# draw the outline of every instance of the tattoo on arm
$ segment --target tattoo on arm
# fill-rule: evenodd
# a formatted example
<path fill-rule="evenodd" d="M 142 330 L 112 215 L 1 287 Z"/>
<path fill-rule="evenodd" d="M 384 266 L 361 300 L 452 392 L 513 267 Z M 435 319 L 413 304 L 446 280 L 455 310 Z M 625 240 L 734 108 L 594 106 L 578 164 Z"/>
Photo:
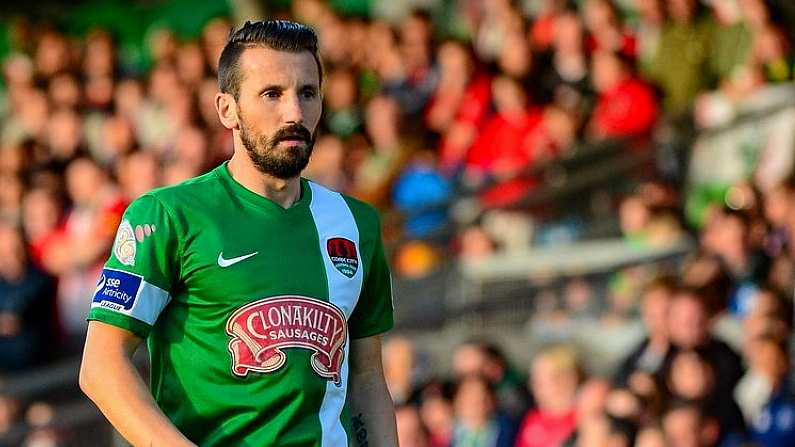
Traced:
<path fill-rule="evenodd" d="M 355 439 L 359 447 L 368 447 L 368 435 L 365 424 L 363 415 L 364 414 L 360 413 L 352 418 L 352 426 L 354 434 Z"/>

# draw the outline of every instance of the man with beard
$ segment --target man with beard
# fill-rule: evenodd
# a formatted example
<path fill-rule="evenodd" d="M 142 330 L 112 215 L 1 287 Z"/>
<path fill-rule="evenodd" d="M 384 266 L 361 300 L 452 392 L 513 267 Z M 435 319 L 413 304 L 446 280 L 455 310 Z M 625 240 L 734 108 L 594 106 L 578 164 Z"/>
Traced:
<path fill-rule="evenodd" d="M 175 186 L 149 192 L 130 205 L 119 228 L 111 255 L 100 278 L 88 317 L 90 321 L 79 384 L 121 434 L 136 446 L 296 446 L 397 445 L 394 415 L 381 368 L 381 334 L 394 324 L 390 278 L 382 247 L 379 218 L 371 207 L 299 177 L 309 159 L 322 107 L 321 90 L 322 73 L 314 31 L 302 25 L 284 21 L 249 22 L 231 34 L 219 62 L 219 87 L 215 102 L 220 121 L 233 132 L 234 153 L 231 159 L 204 175 Z M 151 395 L 130 362 L 130 356 L 146 338 L 151 358 Z"/>

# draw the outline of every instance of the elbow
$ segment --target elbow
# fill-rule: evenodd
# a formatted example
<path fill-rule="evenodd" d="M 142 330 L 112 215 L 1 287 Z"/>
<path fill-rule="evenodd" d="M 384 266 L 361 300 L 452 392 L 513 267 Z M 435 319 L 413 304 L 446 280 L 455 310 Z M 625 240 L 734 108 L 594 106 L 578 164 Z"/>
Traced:
<path fill-rule="evenodd" d="M 81 391 L 87 396 L 93 400 L 92 394 L 95 389 L 95 384 L 96 382 L 94 369 L 92 362 L 83 357 L 80 368 L 78 381 Z"/>

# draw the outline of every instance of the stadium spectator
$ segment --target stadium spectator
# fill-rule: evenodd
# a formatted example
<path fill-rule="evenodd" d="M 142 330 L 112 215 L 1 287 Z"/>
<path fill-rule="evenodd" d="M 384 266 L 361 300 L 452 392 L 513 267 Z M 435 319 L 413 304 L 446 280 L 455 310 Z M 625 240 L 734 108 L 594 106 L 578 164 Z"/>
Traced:
<path fill-rule="evenodd" d="M 787 376 L 790 369 L 789 357 L 785 346 L 778 340 L 769 337 L 757 340 L 754 345 L 755 352 L 752 358 L 752 369 L 764 383 L 763 390 L 759 390 L 760 394 L 761 408 L 757 409 L 751 420 L 751 439 L 760 445 L 774 447 L 792 445 L 795 441 L 795 398 L 792 394 L 790 380 Z"/>
<path fill-rule="evenodd" d="M 587 47 L 591 53 L 605 52 L 620 53 L 625 57 L 634 58 L 637 52 L 637 44 L 635 36 L 628 30 L 624 28 L 615 3 L 611 0 L 586 0 L 582 10 L 584 21 L 589 33 L 587 41 Z"/>
<path fill-rule="evenodd" d="M 454 425 L 454 412 L 452 402 L 453 394 L 452 385 L 448 383 L 444 383 L 437 381 L 432 381 L 420 389 L 417 397 L 419 409 L 422 421 L 424 425 L 428 430 L 430 447 L 449 447 L 452 440 Z"/>
<path fill-rule="evenodd" d="M 431 150 L 419 150 L 413 155 L 412 160 L 395 181 L 392 193 L 392 202 L 395 208 L 403 213 L 405 217 L 404 231 L 406 236 L 410 238 L 425 238 L 441 231 L 449 224 L 446 210 L 446 206 L 452 195 L 452 185 L 441 173 L 436 170 L 435 155 Z"/>
<path fill-rule="evenodd" d="M 328 74 L 325 101 L 327 107 L 323 123 L 331 133 L 342 138 L 347 138 L 357 132 L 361 131 L 362 125 L 362 113 L 358 104 L 358 93 L 355 74 L 351 69 L 339 68 Z"/>
<path fill-rule="evenodd" d="M 384 355 L 384 374 L 391 397 L 396 404 L 402 404 L 408 401 L 417 386 L 416 370 L 417 364 L 415 349 L 411 341 L 404 337 L 392 337 L 384 345 L 383 349 Z"/>
<path fill-rule="evenodd" d="M 459 346 L 453 354 L 453 372 L 458 379 L 472 375 L 477 375 L 488 379 L 494 391 L 498 407 L 517 422 L 521 419 L 530 404 L 530 397 L 526 391 L 525 381 L 517 371 L 513 369 L 502 351 L 494 344 L 479 340 L 472 340 Z"/>
<path fill-rule="evenodd" d="M 537 64 L 540 68 L 539 79 L 539 86 L 537 90 L 538 99 L 542 101 L 553 101 L 566 110 L 571 110 L 585 114 L 589 113 L 592 106 L 593 94 L 590 78 L 589 64 L 586 52 L 585 33 L 584 26 L 576 11 L 565 11 L 556 16 L 554 30 L 553 50 L 551 55 L 547 55 Z"/>
<path fill-rule="evenodd" d="M 42 266 L 44 253 L 48 251 L 53 241 L 57 239 L 59 228 L 63 215 L 63 210 L 60 199 L 55 192 L 43 187 L 38 187 L 28 191 L 23 199 L 22 210 L 22 223 L 29 249 L 31 259 L 37 266 Z"/>
<path fill-rule="evenodd" d="M 710 447 L 717 444 L 719 428 L 715 420 L 705 415 L 702 409 L 695 404 L 679 402 L 673 405 L 662 417 L 662 424 L 667 444 L 685 447 Z"/>
<path fill-rule="evenodd" d="M 590 134 L 593 139 L 602 139 L 626 137 L 639 137 L 648 135 L 657 117 L 657 103 L 652 90 L 632 73 L 629 63 L 616 53 L 608 52 L 597 52 L 592 59 L 592 70 L 594 87 L 599 94 L 590 124 Z"/>
<path fill-rule="evenodd" d="M 644 290 L 641 307 L 641 314 L 647 334 L 643 341 L 623 360 L 617 370 L 614 382 L 617 386 L 632 386 L 632 382 L 643 381 L 642 375 L 653 377 L 659 375 L 662 370 L 664 361 L 669 349 L 668 326 L 668 319 L 669 305 L 676 286 L 674 278 L 661 276 L 649 283 Z"/>
<path fill-rule="evenodd" d="M 513 422 L 501 412 L 497 406 L 491 383 L 486 378 L 478 376 L 465 376 L 458 382 L 454 400 L 455 424 L 453 430 L 451 447 L 510 447 L 514 445 L 515 427 Z"/>
<path fill-rule="evenodd" d="M 741 442 L 745 436 L 745 426 L 741 411 L 731 396 L 719 395 L 716 390 L 716 384 L 719 378 L 706 358 L 697 350 L 691 351 L 679 351 L 674 357 L 666 379 L 671 396 L 674 401 L 679 400 L 698 404 L 706 414 L 714 418 L 719 426 L 719 436 L 720 442 Z"/>
<path fill-rule="evenodd" d="M 704 231 L 703 245 L 708 250 L 717 255 L 731 276 L 734 288 L 729 299 L 729 308 L 731 312 L 741 317 L 747 313 L 755 290 L 765 282 L 770 268 L 770 259 L 759 247 L 755 247 L 752 237 L 753 222 L 746 212 L 726 209 L 715 215 Z"/>
<path fill-rule="evenodd" d="M 610 422 L 605 412 L 605 407 L 611 384 L 595 377 L 582 385 L 577 397 L 577 425 L 576 430 L 562 445 L 569 446 L 583 445 L 588 446 L 606 444 L 610 435 Z"/>
<path fill-rule="evenodd" d="M 449 175 L 456 174 L 462 167 L 465 156 L 488 116 L 491 98 L 491 82 L 489 76 L 479 72 L 471 50 L 462 43 L 451 41 L 441 45 L 437 53 L 439 80 L 437 87 L 426 109 L 426 123 L 429 129 L 441 135 L 439 164 L 443 172 Z"/>
<path fill-rule="evenodd" d="M 400 123 L 400 111 L 399 104 L 392 98 L 388 96 L 380 96 L 370 101 L 365 112 L 366 118 L 367 132 L 372 142 L 372 147 L 371 151 L 358 167 L 354 175 L 353 191 L 355 195 L 375 204 L 383 205 L 388 197 L 390 186 L 397 175 L 409 152 L 409 141 L 401 134 Z"/>
<path fill-rule="evenodd" d="M 494 117 L 489 120 L 469 151 L 466 160 L 465 174 L 471 181 L 487 183 L 495 180 L 499 183 L 483 192 L 483 200 L 490 206 L 514 202 L 523 196 L 530 188 L 538 183 L 535 179 L 526 177 L 525 171 L 539 160 L 553 156 L 543 152 L 548 148 L 541 147 L 537 148 L 533 143 L 543 117 L 539 110 L 530 109 L 528 95 L 517 81 L 508 77 L 499 77 L 492 82 L 492 89 L 497 111 Z"/>
<path fill-rule="evenodd" d="M 707 306 L 703 292 L 690 288 L 683 288 L 675 292 L 669 305 L 668 320 L 668 329 L 671 345 L 663 367 L 664 375 L 668 377 L 673 367 L 673 361 L 679 352 L 685 350 L 698 350 L 713 370 L 715 377 L 720 377 L 720 381 L 715 384 L 713 395 L 722 401 L 719 405 L 730 406 L 735 386 L 743 374 L 744 370 L 740 356 L 724 342 L 714 337 L 710 332 L 711 325 Z"/>
<path fill-rule="evenodd" d="M 423 425 L 418 411 L 416 407 L 410 405 L 396 406 L 395 413 L 399 445 L 403 447 L 430 447 L 427 430 Z"/>
<path fill-rule="evenodd" d="M 577 423 L 576 402 L 576 395 L 581 376 L 579 362 L 576 352 L 570 346 L 551 346 L 538 353 L 533 360 L 531 367 L 530 387 L 537 406 L 534 410 L 528 412 L 522 423 L 517 439 L 517 447 L 552 446 L 560 446 L 574 432 Z"/>
<path fill-rule="evenodd" d="M 664 92 L 664 108 L 670 113 L 679 115 L 687 112 L 692 106 L 693 101 L 699 92 L 713 86 L 714 76 L 708 69 L 708 50 L 714 26 L 714 18 L 701 13 L 700 4 L 695 0 L 671 0 L 666 3 L 669 20 L 663 27 L 655 56 L 648 69 L 648 73 Z"/>
<path fill-rule="evenodd" d="M 553 43 L 557 25 L 557 19 L 563 10 L 566 2 L 563 0 L 543 0 L 539 2 L 529 34 L 533 49 L 540 52 L 547 50 Z"/>
<path fill-rule="evenodd" d="M 54 331 L 56 327 L 54 302 L 55 294 L 55 284 L 53 278 L 34 265 L 27 254 L 22 230 L 13 224 L 6 221 L 0 221 L 0 374 L 12 371 L 20 371 L 49 360 L 54 353 L 58 344 L 56 335 Z"/>
<path fill-rule="evenodd" d="M 635 34 L 637 38 L 637 57 L 639 72 L 646 73 L 657 53 L 662 29 L 666 21 L 666 13 L 663 0 L 635 0 L 635 5 L 639 16 L 636 26 Z"/>
<path fill-rule="evenodd" d="M 108 177 L 106 172 L 92 158 L 82 157 L 71 162 L 66 169 L 66 184 L 72 206 L 66 215 L 58 236 L 48 244 L 48 249 L 43 255 L 43 261 L 46 268 L 59 276 L 58 304 L 63 326 L 71 342 L 80 343 L 85 329 L 85 309 L 90 299 L 103 263 L 113 241 L 114 235 L 126 203 Z"/>

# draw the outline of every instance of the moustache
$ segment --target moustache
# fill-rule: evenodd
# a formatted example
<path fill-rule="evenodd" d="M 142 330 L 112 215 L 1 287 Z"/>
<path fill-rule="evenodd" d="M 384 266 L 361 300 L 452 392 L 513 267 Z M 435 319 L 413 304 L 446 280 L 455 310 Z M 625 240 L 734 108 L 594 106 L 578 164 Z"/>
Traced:
<path fill-rule="evenodd" d="M 288 140 L 301 140 L 308 144 L 311 142 L 312 136 L 310 130 L 299 124 L 292 125 L 282 128 L 277 131 L 272 138 L 272 141 L 277 142 Z"/>

